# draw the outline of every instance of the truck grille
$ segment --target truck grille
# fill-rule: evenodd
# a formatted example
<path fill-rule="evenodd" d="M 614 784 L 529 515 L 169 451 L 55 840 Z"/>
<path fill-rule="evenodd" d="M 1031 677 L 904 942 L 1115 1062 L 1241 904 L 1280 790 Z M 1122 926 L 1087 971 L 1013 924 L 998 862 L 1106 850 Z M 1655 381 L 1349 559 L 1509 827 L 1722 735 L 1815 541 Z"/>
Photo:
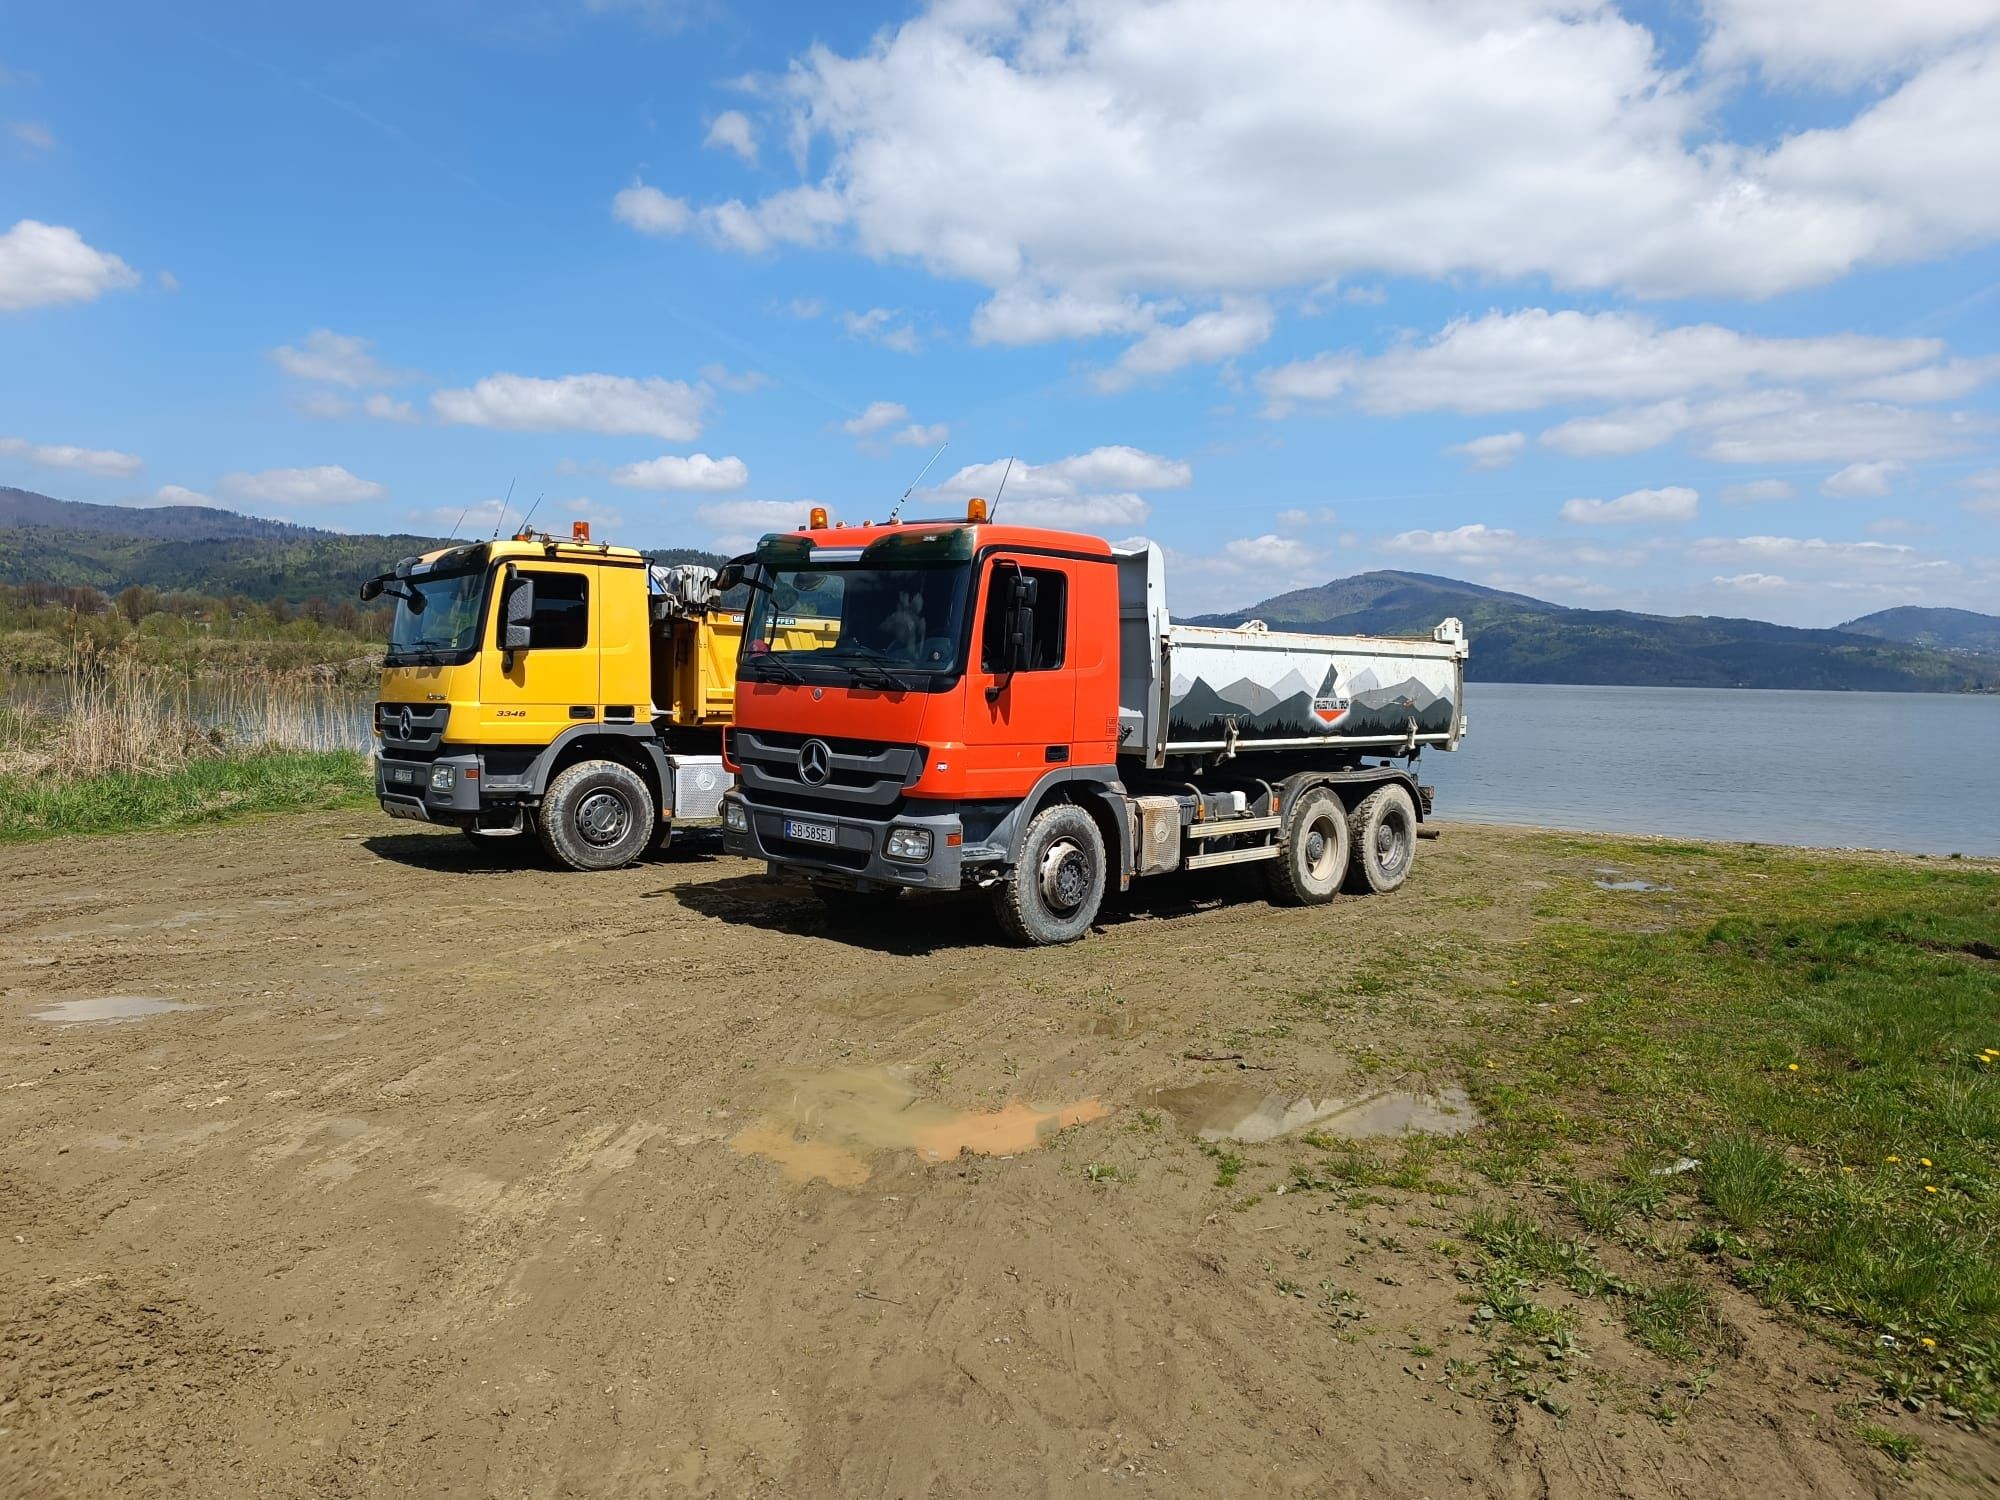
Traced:
<path fill-rule="evenodd" d="M 900 805 L 904 789 L 921 774 L 924 759 L 921 747 L 738 728 L 731 730 L 730 749 L 741 767 L 742 786 L 754 801 L 770 805 L 886 813 Z M 805 747 L 811 743 L 825 746 L 824 757 L 805 755 Z M 814 780 L 808 773 L 823 762 L 824 777 Z"/>
<path fill-rule="evenodd" d="M 385 750 L 401 755 L 436 755 L 449 718 L 449 704 L 425 704 L 378 702 L 374 710 L 374 728 Z"/>

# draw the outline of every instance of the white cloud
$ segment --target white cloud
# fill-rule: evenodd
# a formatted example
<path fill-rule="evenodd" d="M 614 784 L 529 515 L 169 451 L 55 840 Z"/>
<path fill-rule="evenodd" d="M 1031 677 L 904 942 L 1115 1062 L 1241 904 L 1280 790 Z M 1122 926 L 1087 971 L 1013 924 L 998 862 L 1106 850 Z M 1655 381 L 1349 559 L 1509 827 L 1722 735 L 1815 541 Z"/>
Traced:
<path fill-rule="evenodd" d="M 668 455 L 614 469 L 610 477 L 612 483 L 631 488 L 678 491 L 719 492 L 740 489 L 749 481 L 748 469 L 741 459 L 733 456 L 715 459 L 703 452 L 685 456 Z"/>
<path fill-rule="evenodd" d="M 1101 390 L 1121 390 L 1140 379 L 1165 375 L 1193 363 L 1213 363 L 1236 356 L 1266 341 L 1275 323 L 1270 308 L 1259 299 L 1229 299 L 1220 308 L 1196 315 L 1177 325 L 1157 324 L 1126 350 L 1112 370 L 1099 372 L 1094 380 Z"/>
<path fill-rule="evenodd" d="M 1030 283 L 1106 298 L 1155 290 L 1245 295 L 1372 274 L 1552 279 L 1558 285 L 1655 293 L 1764 295 L 1834 279 L 1859 266 L 1923 256 L 2000 233 L 2000 195 L 1972 191 L 2000 136 L 1989 46 L 1940 57 L 1889 95 L 1835 102 L 1832 126 L 1772 142 L 1762 135 L 1731 140 L 1718 80 L 1680 66 L 1673 47 L 1609 5 L 1549 0 L 1358 0 L 1308 7 L 1223 5 L 1210 0 L 990 3 L 940 0 L 848 56 L 815 45 L 777 86 L 796 143 L 824 162 L 822 228 L 842 226 L 863 253 L 994 288 Z M 1924 58 L 1960 25 L 1896 22 L 1857 27 L 1846 47 Z M 1781 55 L 1725 25 L 1710 56 Z M 1819 0 L 1809 36 L 1833 33 L 1838 13 Z M 724 205 L 755 222 L 766 203 Z"/>
<path fill-rule="evenodd" d="M 760 254 L 782 244 L 809 246 L 822 243 L 848 216 L 840 195 L 824 188 L 807 185 L 784 190 L 752 206 L 735 199 L 701 210 L 700 219 L 705 231 L 717 245 L 748 254 Z"/>
<path fill-rule="evenodd" d="M 810 500 L 761 500 L 739 499 L 700 504 L 694 509 L 697 520 L 710 530 L 709 542 L 717 550 L 732 554 L 749 551 L 761 536 L 768 533 L 796 530 L 804 525 L 815 502 Z M 840 519 L 838 511 L 829 506 L 830 519 Z"/>
<path fill-rule="evenodd" d="M 36 121 L 21 120 L 10 122 L 7 128 L 10 136 L 17 144 L 31 151 L 49 151 L 55 146 L 55 138 L 46 124 Z"/>
<path fill-rule="evenodd" d="M 758 157 L 758 145 L 754 127 L 748 117 L 740 111 L 728 110 L 718 115 L 712 122 L 704 140 L 704 145 L 711 149 L 725 149 L 735 153 L 744 163 L 755 164 Z"/>
<path fill-rule="evenodd" d="M 739 394 L 750 394 L 773 384 L 772 378 L 761 372 L 753 370 L 736 372 L 719 363 L 703 365 L 698 373 L 702 380 L 714 386 Z"/>
<path fill-rule="evenodd" d="M 1820 486 L 1821 494 L 1835 498 L 1879 498 L 1889 494 L 1895 480 L 1906 466 L 1898 460 L 1852 463 L 1828 477 Z"/>
<path fill-rule="evenodd" d="M 1261 372 L 1257 384 L 1279 408 L 1351 393 L 1364 410 L 1389 416 L 1442 409 L 1483 415 L 1576 402 L 1636 402 L 1739 389 L 1755 383 L 1857 380 L 1904 371 L 1941 357 L 1945 346 L 1937 339 L 1889 339 L 1850 333 L 1804 338 L 1762 338 L 1710 323 L 1662 328 L 1652 319 L 1635 313 L 1532 309 L 1455 320 L 1427 340 L 1398 346 L 1370 359 L 1351 353 L 1328 353 Z"/>
<path fill-rule="evenodd" d="M 825 304 L 821 299 L 806 297 L 792 298 L 785 310 L 792 316 L 801 320 L 811 320 L 822 316 L 825 310 Z"/>
<path fill-rule="evenodd" d="M 974 311 L 972 327 L 974 342 L 1007 345 L 1026 345 L 1066 339 L 1088 339 L 1114 334 L 1140 333 L 1153 325 L 1158 308 L 1132 297 L 1098 297 L 1018 285 L 1002 288 Z"/>
<path fill-rule="evenodd" d="M 2000 376 L 2000 357 L 1953 359 L 1907 371 L 1858 382 L 1843 388 L 1841 395 L 1853 398 L 1922 404 L 1960 399 Z"/>
<path fill-rule="evenodd" d="M 1231 539 L 1211 551 L 1168 549 L 1170 604 L 1176 612 L 1191 613 L 1213 608 L 1239 607 L 1325 578 L 1327 554 L 1298 537 L 1266 532 L 1256 536 Z"/>
<path fill-rule="evenodd" d="M 304 380 L 343 386 L 352 389 L 396 384 L 408 378 L 405 374 L 382 366 L 371 353 L 372 341 L 322 328 L 313 330 L 295 346 L 278 346 L 270 351 L 271 358 L 287 373 Z"/>
<path fill-rule="evenodd" d="M 583 431 L 619 435 L 643 435 L 677 443 L 699 437 L 707 394 L 683 382 L 655 378 L 641 379 L 597 373 L 573 374 L 550 380 L 501 372 L 485 378 L 469 389 L 441 389 L 431 396 L 432 409 L 447 423 L 527 431 Z"/>
<path fill-rule="evenodd" d="M 209 495 L 191 488 L 175 484 L 166 484 L 157 489 L 152 497 L 153 503 L 163 506 L 182 506 L 213 507 L 214 501 Z"/>
<path fill-rule="evenodd" d="M 362 411 L 371 418 L 398 423 L 409 423 L 417 420 L 417 414 L 411 403 L 397 399 L 383 393 L 376 393 L 367 397 L 362 404 Z"/>
<path fill-rule="evenodd" d="M 949 427 L 943 423 L 908 425 L 893 435 L 890 440 L 895 445 L 935 448 L 946 442 L 949 436 Z"/>
<path fill-rule="evenodd" d="M 1483 523 L 1471 523 L 1446 531 L 1417 529 L 1396 534 L 1382 544 L 1386 551 L 1426 557 L 1441 557 L 1461 561 L 1482 561 L 1522 551 L 1523 541 L 1512 529 L 1489 527 Z"/>
<path fill-rule="evenodd" d="M 1733 505 L 1782 501 L 1795 498 L 1796 488 L 1787 481 L 1779 479 L 1761 479 L 1724 487 L 1720 493 L 1720 499 L 1726 504 Z"/>
<path fill-rule="evenodd" d="M 1702 451 L 1717 461 L 1740 463 L 1803 463 L 1893 459 L 1912 461 L 1964 451 L 1986 424 L 1962 414 L 1942 414 L 1873 403 L 1805 407 L 1719 426 L 1710 433 Z"/>
<path fill-rule="evenodd" d="M 1585 525 L 1681 522 L 1694 520 L 1698 513 L 1698 492 L 1687 487 L 1672 486 L 1660 488 L 1636 490 L 1609 501 L 1594 499 L 1570 499 L 1561 508 L 1562 520 Z"/>
<path fill-rule="evenodd" d="M 1851 573 L 1857 570 L 1929 573 L 1956 573 L 1955 565 L 1943 560 L 1928 558 L 1909 545 L 1877 542 L 1853 542 L 1760 535 L 1737 538 L 1701 538 L 1688 545 L 1687 554 L 1697 561 L 1727 562 Z"/>
<path fill-rule="evenodd" d="M 1450 450 L 1465 457 L 1474 470 L 1494 470 L 1509 466 L 1516 460 L 1525 445 L 1525 435 L 1519 430 L 1483 436 L 1455 446 Z"/>
<path fill-rule="evenodd" d="M 906 421 L 910 415 L 908 409 L 902 404 L 884 400 L 878 400 L 873 402 L 858 416 L 840 424 L 843 431 L 857 438 L 868 437 L 900 422 Z"/>
<path fill-rule="evenodd" d="M 224 475 L 219 487 L 232 498 L 284 506 L 311 506 L 354 503 L 382 498 L 388 492 L 382 484 L 360 478 L 337 464 L 311 467 L 270 469 L 258 472 L 235 472 Z"/>
<path fill-rule="evenodd" d="M 913 354 L 919 352 L 920 344 L 917 333 L 906 323 L 900 324 L 893 321 L 901 315 L 895 310 L 876 307 L 863 312 L 846 311 L 840 314 L 840 320 L 848 335 L 899 352 Z"/>
<path fill-rule="evenodd" d="M 519 501 L 509 502 L 503 497 L 493 497 L 462 506 L 445 505 L 405 512 L 405 521 L 438 536 L 480 537 L 492 534 L 498 526 L 508 523 L 518 526 L 526 513 Z M 568 535 L 570 522 L 581 520 L 590 523 L 599 542 L 624 525 L 624 514 L 585 497 L 543 501 L 536 513 L 536 529 L 546 529 L 557 535 Z"/>
<path fill-rule="evenodd" d="M 1969 38 L 2000 28 L 2000 9 L 1986 0 L 1726 0 L 1702 0 L 1713 28 L 1706 47 L 1707 60 L 1714 66 L 1755 63 L 1772 79 L 1841 84 L 1898 73 Z"/>
<path fill-rule="evenodd" d="M 108 291 L 128 289 L 139 285 L 139 275 L 119 256 L 94 249 L 72 228 L 22 218 L 0 237 L 0 311 L 91 301 Z"/>
<path fill-rule="evenodd" d="M 655 235 L 673 235 L 683 232 L 693 220 L 692 211 L 685 200 L 669 196 L 657 188 L 639 181 L 614 195 L 612 210 L 614 218 L 643 233 Z"/>
<path fill-rule="evenodd" d="M 143 468 L 143 460 L 137 456 L 111 450 L 88 449 L 71 445 L 56 445 L 32 443 L 18 437 L 0 437 L 0 456 L 18 457 L 42 467 L 78 471 L 109 477 L 127 477 Z"/>
<path fill-rule="evenodd" d="M 293 409 L 301 415 L 318 420 L 343 420 L 354 416 L 355 406 L 352 400 L 335 392 L 323 389 L 313 389 L 300 394 L 292 402 Z"/>
<path fill-rule="evenodd" d="M 1789 581 L 1782 575 L 1759 572 L 1747 572 L 1733 575 L 1715 577 L 1710 581 L 1714 586 L 1733 591 L 1764 593 L 1782 590 L 1790 587 Z"/>
<path fill-rule="evenodd" d="M 2000 468 L 1991 468 L 1971 474 L 1963 482 L 1966 488 L 1972 492 L 1970 498 L 1962 502 L 1961 508 L 1972 514 L 2000 517 Z"/>
<path fill-rule="evenodd" d="M 921 492 L 927 504 L 942 513 L 957 512 L 971 495 L 999 501 L 996 514 L 1015 521 L 1083 529 L 1111 530 L 1139 526 L 1152 512 L 1140 490 L 1184 488 L 1193 482 L 1193 472 L 1189 464 L 1126 446 L 1106 446 L 1039 465 L 1001 460 L 965 466 L 946 480 Z M 997 494 L 1004 475 L 1006 484 L 1004 495 Z"/>

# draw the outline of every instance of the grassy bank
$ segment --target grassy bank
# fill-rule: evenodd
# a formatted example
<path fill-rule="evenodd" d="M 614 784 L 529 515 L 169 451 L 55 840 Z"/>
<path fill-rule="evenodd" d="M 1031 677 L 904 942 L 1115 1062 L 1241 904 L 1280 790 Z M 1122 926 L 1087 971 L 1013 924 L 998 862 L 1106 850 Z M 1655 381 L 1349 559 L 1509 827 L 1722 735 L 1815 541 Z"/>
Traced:
<path fill-rule="evenodd" d="M 1651 1324 L 1664 1342 L 1698 1358 L 1710 1320 L 1699 1293 L 1706 1277 L 1721 1277 L 1814 1324 L 1878 1371 L 1882 1395 L 1905 1407 L 1982 1420 L 2000 1419 L 2000 877 L 1989 871 L 1742 849 L 1564 840 L 1558 848 L 1656 888 L 1613 892 L 1586 878 L 1564 881 L 1543 901 L 1544 932 L 1518 951 L 1501 1001 L 1461 1060 L 1492 1123 L 1467 1159 L 1495 1180 L 1542 1182 L 1553 1199 L 1540 1222 L 1474 1226 L 1489 1268 L 1522 1282 L 1585 1283 Z M 1639 1302 L 1607 1272 L 1588 1269 L 1593 1238 L 1657 1263 L 1662 1277 Z M 1657 1290 L 1685 1286 L 1663 1319 Z"/>
<path fill-rule="evenodd" d="M 237 814 L 337 805 L 364 795 L 368 788 L 365 758 L 354 746 L 355 730 L 323 680 L 312 674 L 239 673 L 217 683 L 158 668 L 123 652 L 102 656 L 85 653 L 31 699 L 0 707 L 0 841 L 190 825 Z"/>
<path fill-rule="evenodd" d="M 0 775 L 0 844 L 66 835 L 192 826 L 246 814 L 335 807 L 366 802 L 370 792 L 366 759 L 356 752 L 261 750 L 196 760 L 174 770 L 147 773 L 111 772 L 61 779 Z"/>

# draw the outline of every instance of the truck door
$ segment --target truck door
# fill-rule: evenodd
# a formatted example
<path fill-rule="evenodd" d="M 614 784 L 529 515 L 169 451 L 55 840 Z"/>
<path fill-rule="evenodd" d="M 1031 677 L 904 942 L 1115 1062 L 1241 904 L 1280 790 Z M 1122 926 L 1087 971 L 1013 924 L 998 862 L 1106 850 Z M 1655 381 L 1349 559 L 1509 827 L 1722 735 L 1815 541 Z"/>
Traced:
<path fill-rule="evenodd" d="M 1048 768 L 1068 763 L 1074 742 L 1076 686 L 1069 664 L 1073 651 L 1072 579 L 1068 564 L 1049 558 L 992 558 L 980 583 L 980 609 L 968 663 L 965 756 L 968 796 L 1023 796 Z M 1010 606 L 1022 598 L 1024 584 L 1033 602 L 1027 606 L 1026 639 L 1012 671 L 1005 670 Z"/>
<path fill-rule="evenodd" d="M 494 592 L 494 608 L 481 658 L 482 725 L 490 743 L 546 745 L 573 723 L 596 720 L 599 702 L 599 662 L 592 631 L 596 582 L 590 569 L 539 565 L 515 567 L 511 581 L 504 569 Z M 505 645 L 511 607 L 515 624 L 526 623 L 529 645 L 509 651 Z M 516 591 L 532 590 L 531 604 Z"/>

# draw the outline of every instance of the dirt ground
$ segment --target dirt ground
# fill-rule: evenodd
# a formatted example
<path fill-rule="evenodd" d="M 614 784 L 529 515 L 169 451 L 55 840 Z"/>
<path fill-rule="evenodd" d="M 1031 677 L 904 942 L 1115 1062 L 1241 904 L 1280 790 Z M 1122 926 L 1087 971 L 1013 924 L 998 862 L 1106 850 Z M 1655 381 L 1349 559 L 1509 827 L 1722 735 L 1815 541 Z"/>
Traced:
<path fill-rule="evenodd" d="M 1162 883 L 1076 947 L 1027 953 L 999 946 L 983 906 L 911 901 L 867 929 L 839 927 L 802 887 L 774 882 L 703 837 L 634 870 L 590 877 L 508 867 L 446 833 L 406 832 L 359 811 L 0 851 L 0 1495 L 226 1497 L 836 1495 L 1839 1496 L 1973 1491 L 2000 1478 L 1990 1444 L 1944 1431 L 1923 1466 L 1904 1471 L 1854 1438 L 1851 1403 L 1867 1386 L 1823 1344 L 1729 1293 L 1723 1308 L 1741 1346 L 1681 1421 L 1659 1421 L 1647 1395 L 1683 1376 L 1594 1311 L 1583 1328 L 1596 1391 L 1560 1414 L 1446 1388 L 1445 1360 L 1480 1356 L 1450 1232 L 1466 1201 L 1270 1192 L 1283 1156 L 1257 1154 L 1233 1190 L 1190 1134 L 1202 1119 L 1287 1089 L 1355 1099 L 1385 1086 L 1356 1057 L 1443 1058 L 1476 1007 L 1476 973 L 1462 1002 L 1387 998 L 1341 1033 L 1272 1024 L 1287 997 L 1329 982 L 1388 935 L 1468 934 L 1496 948 L 1533 932 L 1535 834 L 1451 826 L 1401 894 L 1294 913 L 1255 900 L 1242 876 Z M 1392 1077 L 1453 1129 L 1444 1071 Z M 1352 1117 L 1363 1130 L 1402 1123 L 1392 1095 Z M 186 1007 L 74 1025 L 146 1000 Z"/>

